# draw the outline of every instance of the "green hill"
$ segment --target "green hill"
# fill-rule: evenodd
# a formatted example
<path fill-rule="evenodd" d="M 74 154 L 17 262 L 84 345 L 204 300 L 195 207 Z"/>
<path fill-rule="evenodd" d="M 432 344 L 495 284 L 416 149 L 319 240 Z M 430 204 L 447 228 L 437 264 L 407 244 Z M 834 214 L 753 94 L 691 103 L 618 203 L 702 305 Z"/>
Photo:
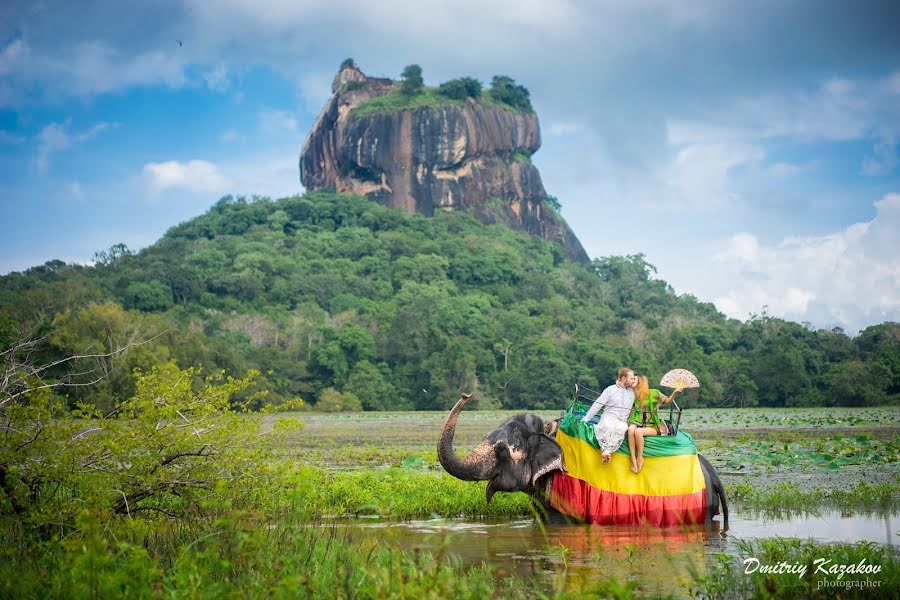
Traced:
<path fill-rule="evenodd" d="M 763 315 L 744 323 L 726 319 L 712 305 L 673 292 L 641 255 L 595 259 L 590 268 L 568 261 L 558 246 L 498 225 L 486 226 L 463 214 L 443 214 L 430 218 L 393 211 L 361 198 L 318 192 L 276 201 L 223 198 L 205 214 L 170 229 L 157 243 L 134 255 L 121 246 L 99 253 L 95 267 L 68 265 L 58 261 L 0 278 L 0 344 L 10 345 L 17 330 L 44 340 L 33 360 L 45 363 L 76 353 L 101 354 L 138 340 L 146 342 L 114 357 L 104 357 L 81 380 L 104 374 L 97 385 L 65 388 L 70 402 L 88 401 L 107 408 L 132 393 L 132 370 L 171 360 L 183 367 L 195 365 L 236 374 L 258 368 L 275 404 L 299 396 L 324 408 L 445 409 L 478 381 L 481 406 L 536 409 L 562 407 L 571 397 L 576 380 L 596 390 L 612 381 L 618 366 L 629 365 L 657 380 L 668 368 L 687 367 L 698 375 L 704 387 L 685 395 L 684 404 L 729 406 L 860 405 L 896 403 L 900 397 L 900 324 L 873 325 L 853 339 L 838 331 L 818 331 Z M 49 371 L 51 377 L 64 377 L 62 368 Z"/>

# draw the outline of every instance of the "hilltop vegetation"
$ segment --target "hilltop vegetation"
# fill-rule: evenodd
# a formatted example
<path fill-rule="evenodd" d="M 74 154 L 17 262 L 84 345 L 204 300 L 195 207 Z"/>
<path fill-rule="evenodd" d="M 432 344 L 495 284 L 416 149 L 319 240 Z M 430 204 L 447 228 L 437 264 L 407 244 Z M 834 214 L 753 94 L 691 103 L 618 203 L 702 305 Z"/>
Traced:
<path fill-rule="evenodd" d="M 258 387 L 271 390 L 266 402 L 279 403 L 296 398 L 337 408 L 392 409 L 445 409 L 478 383 L 481 407 L 547 409 L 561 407 L 570 399 L 576 380 L 596 390 L 611 381 L 618 366 L 630 365 L 657 380 L 668 368 L 687 367 L 698 375 L 704 387 L 685 396 L 684 404 L 719 406 L 871 405 L 897 402 L 900 392 L 900 324 L 888 323 L 870 327 L 854 339 L 839 331 L 816 331 L 762 314 L 744 323 L 726 319 L 711 305 L 673 292 L 641 255 L 597 258 L 589 268 L 567 261 L 558 246 L 496 225 L 486 226 L 463 214 L 443 214 L 430 218 L 393 211 L 361 198 L 318 192 L 279 200 L 222 198 L 205 214 L 171 228 L 159 242 L 134 255 L 121 245 L 99 254 L 96 266 L 67 265 L 58 261 L 0 278 L 0 344 L 7 348 L 22 329 L 44 341 L 32 359 L 43 364 L 73 354 L 105 354 L 136 340 L 148 341 L 124 353 L 95 359 L 105 378 L 94 386 L 63 388 L 70 407 L 83 400 L 105 409 L 134 394 L 132 371 L 175 361 L 181 369 L 202 364 L 206 372 L 223 369 L 236 375 L 259 369 Z M 50 369 L 46 379 L 60 378 L 63 371 Z"/>
<path fill-rule="evenodd" d="M 393 90 L 383 95 L 369 99 L 353 109 L 352 116 L 359 117 L 376 114 L 393 113 L 425 107 L 436 109 L 449 105 L 463 106 L 466 98 L 472 98 L 487 106 L 495 106 L 515 112 L 533 112 L 529 89 L 516 83 L 514 79 L 504 75 L 495 75 L 487 91 L 483 92 L 481 82 L 469 76 L 450 80 L 441 84 L 437 87 L 429 87 L 424 84 L 421 66 L 413 64 L 404 68 L 399 85 Z M 362 81 L 352 81 L 345 85 L 344 92 L 366 86 Z M 341 70 L 347 65 L 353 65 L 352 59 L 347 59 L 341 66 Z"/>

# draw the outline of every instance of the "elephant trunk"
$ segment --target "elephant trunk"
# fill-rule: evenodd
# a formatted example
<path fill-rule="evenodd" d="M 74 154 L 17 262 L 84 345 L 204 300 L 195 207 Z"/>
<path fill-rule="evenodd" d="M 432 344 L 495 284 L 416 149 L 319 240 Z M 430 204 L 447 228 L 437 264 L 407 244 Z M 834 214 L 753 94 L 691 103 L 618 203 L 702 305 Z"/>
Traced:
<path fill-rule="evenodd" d="M 437 447 L 439 461 L 446 471 L 451 475 L 459 479 L 469 481 L 481 481 L 490 479 L 496 463 L 493 447 L 486 440 L 479 443 L 464 459 L 457 456 L 453 449 L 453 440 L 458 416 L 471 398 L 471 394 L 463 394 L 461 398 L 452 409 L 445 422 Z"/>

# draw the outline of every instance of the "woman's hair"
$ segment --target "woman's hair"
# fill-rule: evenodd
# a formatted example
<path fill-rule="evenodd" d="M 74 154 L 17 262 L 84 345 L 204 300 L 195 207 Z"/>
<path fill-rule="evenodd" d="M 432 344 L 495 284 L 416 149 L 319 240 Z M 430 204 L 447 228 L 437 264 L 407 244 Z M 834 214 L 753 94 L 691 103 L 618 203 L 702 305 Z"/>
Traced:
<path fill-rule="evenodd" d="M 648 378 L 642 374 L 638 374 L 637 377 L 638 381 L 635 387 L 635 401 L 643 408 L 650 391 Z"/>

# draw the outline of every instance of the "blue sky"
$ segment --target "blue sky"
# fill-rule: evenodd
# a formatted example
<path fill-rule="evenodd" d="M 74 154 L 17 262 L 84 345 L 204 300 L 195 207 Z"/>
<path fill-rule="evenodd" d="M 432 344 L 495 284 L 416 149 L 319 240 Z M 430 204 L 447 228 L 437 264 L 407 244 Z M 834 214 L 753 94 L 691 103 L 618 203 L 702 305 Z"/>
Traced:
<path fill-rule="evenodd" d="M 874 323 L 900 318 L 900 6 L 896 2 L 558 1 L 457 0 L 453 2 L 252 0 L 154 2 L 6 2 L 0 9 L 0 274 L 57 259 L 87 263 L 95 251 L 123 242 L 135 249 L 154 243 L 170 226 L 200 214 L 225 193 L 278 197 L 301 192 L 296 161 L 306 133 L 327 99 L 339 62 L 350 56 L 370 75 L 398 77 L 405 64 L 419 63 L 429 85 L 461 76 L 509 75 L 529 88 L 542 125 L 543 147 L 534 157 L 548 192 L 561 200 L 564 215 L 592 257 L 642 252 L 678 293 L 691 293 L 738 319 L 762 311 L 823 327 L 838 325 L 852 332 Z"/>

